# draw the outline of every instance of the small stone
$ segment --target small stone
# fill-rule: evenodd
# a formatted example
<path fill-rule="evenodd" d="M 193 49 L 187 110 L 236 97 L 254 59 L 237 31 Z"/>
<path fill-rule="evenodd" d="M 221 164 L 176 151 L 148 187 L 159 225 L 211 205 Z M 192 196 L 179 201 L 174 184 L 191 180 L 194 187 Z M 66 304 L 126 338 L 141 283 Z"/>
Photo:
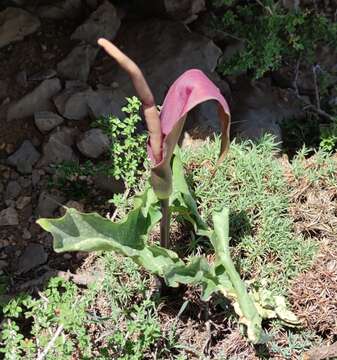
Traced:
<path fill-rule="evenodd" d="M 0 212 L 0 226 L 11 226 L 18 225 L 19 223 L 18 215 L 16 210 L 12 207 L 7 207 L 9 208 L 4 209 L 1 211 Z"/>
<path fill-rule="evenodd" d="M 67 260 L 68 260 L 72 259 L 72 255 L 68 253 L 67 253 L 63 255 L 63 258 Z"/>
<path fill-rule="evenodd" d="M 85 82 L 87 81 L 90 72 L 90 68 L 93 64 L 96 58 L 98 52 L 98 48 L 92 46 L 88 44 L 80 44 L 73 49 L 64 60 L 61 61 L 57 66 L 57 70 L 59 75 L 66 79 L 75 79 Z"/>
<path fill-rule="evenodd" d="M 19 148 L 15 153 L 8 157 L 7 161 L 10 166 L 15 166 L 20 173 L 27 174 L 32 172 L 33 167 L 40 158 L 40 154 L 35 148 L 29 140 L 25 140 Z"/>
<path fill-rule="evenodd" d="M 29 233 L 28 229 L 24 229 L 22 236 L 23 239 L 27 240 L 31 238 L 32 236 L 30 232 Z"/>
<path fill-rule="evenodd" d="M 16 199 L 20 194 L 22 189 L 21 188 L 20 184 L 16 181 L 10 181 L 7 185 L 4 195 L 4 199 L 7 200 Z"/>
<path fill-rule="evenodd" d="M 22 210 L 23 209 L 28 205 L 31 203 L 31 197 L 29 196 L 21 196 L 16 202 L 16 207 L 18 210 Z"/>
<path fill-rule="evenodd" d="M 35 268 L 40 265 L 44 264 L 47 260 L 48 259 L 48 255 L 41 244 L 36 244 L 35 243 L 28 245 L 28 246 L 24 251 L 20 257 L 18 263 L 18 269 L 17 274 L 22 274 L 27 272 Z"/>
<path fill-rule="evenodd" d="M 87 131 L 77 143 L 78 148 L 82 154 L 90 158 L 97 158 L 104 153 L 110 149 L 110 143 L 109 138 L 105 135 L 101 129 L 96 129 L 96 128 Z"/>
<path fill-rule="evenodd" d="M 21 187 L 27 189 L 25 188 L 29 188 L 31 185 L 31 177 L 27 177 L 21 176 L 18 180 Z"/>
<path fill-rule="evenodd" d="M 39 167 L 46 166 L 52 164 L 57 164 L 61 163 L 65 161 L 78 161 L 77 157 L 74 152 L 71 146 L 75 143 L 75 139 L 78 134 L 78 130 L 74 128 L 63 127 L 57 131 L 52 133 L 43 148 L 43 156 L 41 160 L 38 165 Z"/>
<path fill-rule="evenodd" d="M 40 26 L 40 22 L 38 18 L 34 16 L 30 13 L 24 10 L 17 7 L 7 7 L 4 11 L 0 12 L 0 48 L 4 47 L 11 43 L 23 40 L 26 36 L 31 34 L 35 32 Z"/>
<path fill-rule="evenodd" d="M 61 196 L 57 194 L 51 194 L 45 191 L 42 191 L 40 195 L 38 201 L 37 211 L 37 215 L 40 217 L 52 217 L 54 213 L 58 208 L 64 201 L 65 199 Z"/>
<path fill-rule="evenodd" d="M 44 133 L 48 132 L 63 123 L 64 119 L 62 117 L 55 113 L 48 111 L 39 111 L 34 114 L 35 122 L 36 125 L 39 130 Z"/>
<path fill-rule="evenodd" d="M 115 7 L 108 1 L 104 1 L 103 4 L 98 7 L 96 11 L 94 11 L 84 24 L 80 25 L 71 36 L 72 39 L 85 41 L 93 45 L 93 46 L 97 46 L 97 40 L 102 37 L 109 40 L 113 40 L 119 28 L 121 23 Z"/>
<path fill-rule="evenodd" d="M 89 114 L 88 97 L 93 91 L 90 87 L 83 83 L 81 84 L 74 84 L 77 86 L 73 86 L 70 84 L 66 84 L 66 89 L 61 93 L 54 98 L 54 102 L 56 106 L 59 113 L 65 118 L 71 120 L 80 120 L 87 117 Z"/>
<path fill-rule="evenodd" d="M 48 111 L 53 109 L 53 105 L 50 99 L 58 93 L 62 88 L 60 80 L 57 78 L 52 78 L 44 81 L 37 87 L 31 92 L 26 95 L 21 99 L 15 103 L 10 106 L 7 115 L 7 120 L 19 119 L 34 115 L 35 112 L 42 111 Z"/>

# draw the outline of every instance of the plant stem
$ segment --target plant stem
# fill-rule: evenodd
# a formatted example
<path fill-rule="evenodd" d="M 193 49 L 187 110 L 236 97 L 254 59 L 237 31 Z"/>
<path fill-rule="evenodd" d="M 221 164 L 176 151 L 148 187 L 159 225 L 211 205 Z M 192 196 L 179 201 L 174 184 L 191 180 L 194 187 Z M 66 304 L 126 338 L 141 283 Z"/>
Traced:
<path fill-rule="evenodd" d="M 160 227 L 160 245 L 163 247 L 168 248 L 169 246 L 169 236 L 170 222 L 169 203 L 169 199 L 163 199 L 165 200 L 161 200 L 162 220 L 161 218 Z"/>

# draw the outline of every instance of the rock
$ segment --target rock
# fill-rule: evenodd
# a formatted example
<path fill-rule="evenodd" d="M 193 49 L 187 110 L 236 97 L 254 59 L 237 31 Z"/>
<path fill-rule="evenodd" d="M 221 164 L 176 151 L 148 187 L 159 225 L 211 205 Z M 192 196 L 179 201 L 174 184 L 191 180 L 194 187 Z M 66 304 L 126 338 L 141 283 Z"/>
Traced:
<path fill-rule="evenodd" d="M 13 207 L 9 207 L 5 209 L 4 208 L 1 212 L 0 210 L 0 226 L 14 226 L 19 224 L 19 220 L 17 212 Z"/>
<path fill-rule="evenodd" d="M 129 95 L 118 89 L 116 90 L 108 89 L 93 91 L 87 94 L 87 103 L 89 110 L 89 115 L 94 119 L 104 116 L 114 115 L 122 118 L 123 114 L 121 110 L 122 104 L 126 103 L 125 102 L 125 98 Z"/>
<path fill-rule="evenodd" d="M 155 95 L 157 103 L 161 104 L 168 89 L 177 78 L 185 71 L 192 68 L 196 68 L 205 72 L 208 76 L 212 74 L 216 67 L 221 51 L 212 41 L 200 35 L 188 31 L 184 24 L 172 21 L 156 20 L 136 21 L 120 29 L 120 35 L 118 39 L 120 46 L 131 58 L 135 60 L 142 70 L 150 87 Z M 115 101 L 119 101 L 120 107 L 125 101 L 123 94 L 130 96 L 135 94 L 132 84 L 124 71 L 116 66 L 113 66 L 108 73 L 104 74 L 103 80 L 110 84 L 114 81 L 119 84 L 118 92 Z M 213 111 L 207 117 L 207 124 L 204 123 L 205 117 L 199 118 L 196 115 L 194 123 L 196 127 L 205 128 L 205 131 L 217 129 L 218 125 L 217 117 L 213 118 Z"/>
<path fill-rule="evenodd" d="M 76 161 L 78 160 L 71 146 L 75 143 L 75 139 L 79 133 L 77 129 L 73 128 L 64 127 L 52 133 L 43 148 L 43 155 L 37 166 L 40 167 L 46 166 L 52 164 L 58 164 L 65 161 Z"/>
<path fill-rule="evenodd" d="M 91 129 L 85 132 L 78 142 L 77 141 L 77 146 L 80 152 L 87 157 L 92 158 L 97 158 L 104 153 L 109 150 L 110 146 L 110 142 L 108 136 L 104 134 L 102 130 L 94 128 L 96 129 Z"/>
<path fill-rule="evenodd" d="M 20 173 L 27 174 L 31 173 L 34 165 L 36 164 L 40 157 L 40 154 L 35 148 L 29 140 L 25 140 L 19 148 L 15 153 L 8 157 L 7 162 L 10 166 L 15 166 Z"/>
<path fill-rule="evenodd" d="M 250 85 L 248 80 L 244 78 L 236 85 L 233 93 L 234 105 L 232 110 L 233 118 L 233 122 L 232 131 L 233 135 L 239 138 L 256 140 L 260 138 L 263 134 L 268 133 L 272 134 L 278 143 L 282 141 L 280 124 L 284 119 L 300 117 L 303 113 L 302 107 L 293 94 L 287 90 L 282 90 L 277 88 L 273 88 L 267 80 L 257 82 L 253 85 Z"/>
<path fill-rule="evenodd" d="M 58 194 L 51 194 L 45 191 L 42 191 L 40 195 L 38 201 L 38 205 L 36 210 L 37 214 L 38 215 L 36 216 L 49 218 L 53 216 L 54 213 L 58 208 L 65 200 L 63 197 Z"/>
<path fill-rule="evenodd" d="M 16 202 L 16 207 L 18 210 L 22 210 L 23 209 L 28 205 L 31 203 L 31 197 L 29 196 L 21 196 Z"/>
<path fill-rule="evenodd" d="M 9 7 L 0 13 L 0 48 L 4 47 L 13 42 L 21 41 L 28 35 L 33 33 L 40 27 L 40 23 L 39 19 L 28 12 L 22 9 L 15 7 Z"/>
<path fill-rule="evenodd" d="M 97 41 L 101 36 L 109 40 L 113 40 L 120 26 L 120 20 L 118 16 L 116 8 L 108 1 L 104 1 L 102 5 L 97 8 L 86 21 L 86 22 L 79 26 L 71 36 L 72 39 L 85 41 L 93 45 L 93 46 L 97 46 Z"/>
<path fill-rule="evenodd" d="M 194 16 L 200 12 L 205 9 L 205 0 L 162 0 L 164 3 L 165 9 L 168 15 L 173 19 L 182 20 L 190 18 L 194 19 Z"/>
<path fill-rule="evenodd" d="M 7 94 L 8 84 L 4 80 L 0 80 L 0 100 L 4 99 L 5 97 L 6 99 Z"/>
<path fill-rule="evenodd" d="M 86 82 L 88 78 L 90 72 L 90 68 L 93 64 L 95 60 L 96 56 L 98 52 L 98 48 L 87 44 L 80 44 L 73 49 L 64 60 L 61 61 L 57 66 L 57 70 L 59 75 L 66 79 L 71 79 L 80 80 Z"/>
<path fill-rule="evenodd" d="M 17 198 L 20 194 L 22 189 L 21 188 L 20 184 L 16 181 L 10 181 L 7 185 L 4 195 L 4 200 L 12 200 Z"/>
<path fill-rule="evenodd" d="M 31 81 L 42 81 L 48 79 L 50 79 L 56 77 L 57 73 L 54 69 L 47 69 L 34 74 L 30 76 L 28 80 Z"/>
<path fill-rule="evenodd" d="M 35 122 L 36 125 L 38 129 L 42 132 L 48 132 L 63 123 L 64 119 L 56 113 L 48 111 L 39 111 L 34 114 Z"/>
<path fill-rule="evenodd" d="M 7 115 L 7 120 L 19 119 L 31 116 L 36 112 L 41 111 L 46 111 L 53 110 L 53 105 L 50 99 L 59 92 L 62 88 L 60 80 L 56 78 L 52 78 L 44 81 L 30 93 L 29 93 L 17 102 L 10 106 Z"/>
<path fill-rule="evenodd" d="M 117 180 L 107 175 L 103 174 L 99 174 L 94 177 L 94 185 L 99 189 L 110 194 L 123 193 L 125 190 L 125 188 L 122 180 Z"/>
<path fill-rule="evenodd" d="M 23 231 L 22 238 L 26 240 L 30 239 L 32 236 L 28 229 L 24 229 Z"/>
<path fill-rule="evenodd" d="M 22 188 L 28 188 L 30 187 L 32 183 L 31 182 L 31 176 L 23 176 L 18 179 L 19 183 Z"/>
<path fill-rule="evenodd" d="M 85 84 L 82 84 L 77 86 L 66 88 L 64 91 L 54 98 L 54 102 L 56 106 L 59 113 L 65 118 L 71 120 L 80 120 L 87 117 L 89 113 L 88 102 L 88 97 L 92 94 L 93 90 Z"/>
<path fill-rule="evenodd" d="M 80 16 L 82 12 L 82 0 L 64 0 L 52 5 L 47 5 L 41 6 L 37 8 L 37 12 L 40 17 L 43 18 L 58 20 L 63 20 L 64 18 L 68 18 L 72 19 Z"/>
<path fill-rule="evenodd" d="M 67 207 L 68 208 L 74 208 L 80 212 L 84 212 L 84 208 L 83 204 L 80 203 L 76 201 L 70 200 L 64 206 L 60 207 L 59 212 L 60 210 L 60 215 L 63 216 L 65 215 Z"/>
<path fill-rule="evenodd" d="M 33 244 L 29 244 L 20 257 L 18 263 L 18 269 L 16 273 L 19 274 L 23 274 L 35 268 L 40 265 L 44 264 L 47 260 L 48 259 L 48 255 L 41 244 L 31 243 Z"/>

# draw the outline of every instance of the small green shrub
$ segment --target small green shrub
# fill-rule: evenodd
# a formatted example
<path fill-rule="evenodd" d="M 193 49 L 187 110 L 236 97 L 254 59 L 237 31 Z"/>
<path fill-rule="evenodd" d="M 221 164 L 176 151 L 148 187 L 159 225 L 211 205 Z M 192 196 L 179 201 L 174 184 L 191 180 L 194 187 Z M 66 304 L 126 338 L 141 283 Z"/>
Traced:
<path fill-rule="evenodd" d="M 47 354 L 46 359 L 70 359 L 75 352 L 81 352 L 83 360 L 91 357 L 91 350 L 90 339 L 86 327 L 86 315 L 85 310 L 88 304 L 90 297 L 80 297 L 79 290 L 75 284 L 67 282 L 60 278 L 51 279 L 48 287 L 44 292 L 40 299 L 35 299 L 27 295 L 18 297 L 10 301 L 3 309 L 3 314 L 5 318 L 3 325 L 4 328 L 0 335 L 1 352 L 4 354 L 4 359 L 8 360 L 12 359 L 14 360 L 26 358 L 31 359 L 35 359 L 38 352 L 45 349 L 59 326 L 62 326 L 62 333 L 57 338 L 49 352 Z M 27 326 L 29 330 L 27 333 Z"/>
<path fill-rule="evenodd" d="M 109 156 L 111 164 L 104 168 L 105 172 L 109 175 L 117 179 L 122 179 L 129 188 L 136 184 L 137 178 L 141 173 L 143 165 L 147 157 L 146 152 L 146 142 L 147 136 L 145 132 L 140 130 L 140 124 L 142 120 L 140 114 L 141 103 L 137 97 L 126 98 L 128 104 L 121 109 L 125 115 L 125 119 L 120 119 L 115 116 L 110 116 L 101 118 L 94 122 L 92 126 L 101 128 L 111 139 L 111 147 Z"/>
<path fill-rule="evenodd" d="M 324 151 L 329 152 L 333 152 L 337 147 L 337 117 L 335 121 L 335 122 L 326 126 L 325 127 L 321 126 L 320 137 L 320 146 Z"/>
<path fill-rule="evenodd" d="M 212 26 L 226 33 L 230 36 L 243 42 L 243 49 L 219 66 L 219 71 L 227 76 L 248 71 L 254 74 L 254 78 L 259 78 L 269 71 L 278 69 L 288 60 L 301 58 L 303 62 L 314 63 L 315 59 L 315 52 L 318 46 L 323 44 L 334 46 L 337 39 L 337 25 L 329 21 L 326 17 L 307 10 L 294 12 L 288 11 L 281 7 L 279 3 L 272 0 L 262 0 L 261 2 L 245 3 L 240 2 L 229 8 L 225 8 L 223 12 L 217 10 Z M 213 4 L 218 7 L 222 5 L 232 5 L 230 1 L 217 1 Z"/>

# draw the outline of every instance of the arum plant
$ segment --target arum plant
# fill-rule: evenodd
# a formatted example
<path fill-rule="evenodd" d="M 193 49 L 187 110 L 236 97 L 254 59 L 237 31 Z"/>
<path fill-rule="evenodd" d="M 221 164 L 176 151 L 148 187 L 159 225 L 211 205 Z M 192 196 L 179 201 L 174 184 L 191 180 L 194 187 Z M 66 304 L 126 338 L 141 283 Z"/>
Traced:
<path fill-rule="evenodd" d="M 56 219 L 39 219 L 38 223 L 43 228 L 53 234 L 55 252 L 76 251 L 114 251 L 130 258 L 150 272 L 162 278 L 168 286 L 176 287 L 180 284 L 191 284 L 202 285 L 202 299 L 208 300 L 213 293 L 219 292 L 232 301 L 233 307 L 239 317 L 239 322 L 245 325 L 248 339 L 254 343 L 263 343 L 266 339 L 262 327 L 262 318 L 279 317 L 289 325 L 297 325 L 297 319 L 286 308 L 282 298 L 272 296 L 267 292 L 248 291 L 245 283 L 240 277 L 230 256 L 229 241 L 229 212 L 227 208 L 214 212 L 212 228 L 199 215 L 196 203 L 186 183 L 177 145 L 187 115 L 190 110 L 204 101 L 215 100 L 218 104 L 218 112 L 222 130 L 222 143 L 218 165 L 223 159 L 229 146 L 229 135 L 230 115 L 227 103 L 216 86 L 199 70 L 189 70 L 179 77 L 170 88 L 159 113 L 152 93 L 139 67 L 116 47 L 105 39 L 100 39 L 99 44 L 128 72 L 143 106 L 144 114 L 149 132 L 148 153 L 153 162 L 149 184 L 141 195 L 135 196 L 133 208 L 124 219 L 114 222 L 95 213 L 83 214 L 74 209 L 68 209 L 63 217 Z M 213 246 L 216 260 L 210 265 L 204 255 L 182 260 L 173 250 L 169 249 L 170 213 L 177 213 L 186 221 L 191 223 L 196 234 L 208 238 Z M 161 241 L 160 246 L 149 242 L 148 238 L 151 231 L 160 220 Z"/>

